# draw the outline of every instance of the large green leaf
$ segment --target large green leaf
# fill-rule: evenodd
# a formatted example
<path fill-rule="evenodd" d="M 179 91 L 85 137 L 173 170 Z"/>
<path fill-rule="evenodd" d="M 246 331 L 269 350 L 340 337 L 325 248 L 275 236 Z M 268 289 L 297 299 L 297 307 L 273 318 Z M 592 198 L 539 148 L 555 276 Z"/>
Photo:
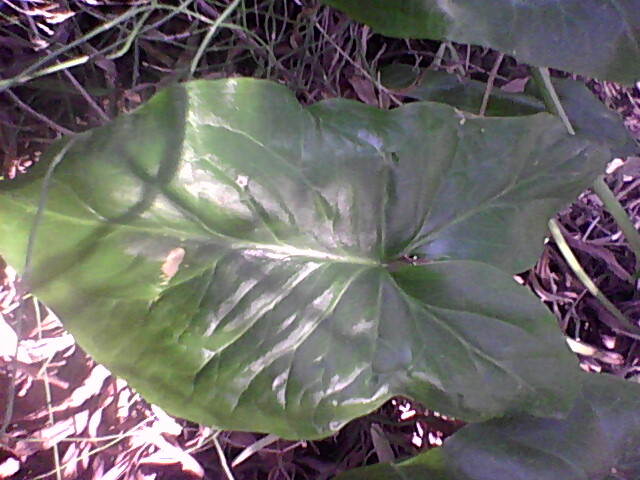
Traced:
<path fill-rule="evenodd" d="M 522 409 L 537 414 L 560 415 L 570 406 L 576 385 L 574 363 L 551 316 L 535 298 L 512 281 L 510 273 L 529 267 L 540 253 L 547 218 L 592 181 L 609 158 L 608 150 L 583 138 L 568 136 L 558 119 L 545 113 L 521 118 L 480 118 L 437 103 L 415 103 L 389 112 L 341 99 L 302 108 L 285 87 L 248 78 L 177 85 L 155 96 L 147 105 L 107 126 L 79 136 L 53 174 L 46 205 L 35 239 L 31 288 L 53 308 L 87 351 L 137 388 L 145 397 L 179 416 L 225 428 L 272 432 L 285 437 L 321 437 L 401 393 L 445 413 L 471 420 Z M 40 194 L 46 161 L 19 180 L 0 182 L 0 251 L 15 267 L 24 264 L 27 239 Z M 415 254 L 422 257 L 412 264 L 405 257 Z"/>
<path fill-rule="evenodd" d="M 352 470 L 338 476 L 336 480 L 491 480 L 499 479 L 522 480 L 637 480 L 640 476 L 640 386 L 611 376 L 585 374 L 583 392 L 578 398 L 566 419 L 537 418 L 524 415 L 490 420 L 483 423 L 468 425 L 445 441 L 444 446 L 397 464 L 383 464 Z"/>
<path fill-rule="evenodd" d="M 637 0 L 549 0 L 543 1 L 479 0 L 406 0 L 393 2 L 386 0 L 323 0 L 328 4 L 344 11 L 357 20 L 366 23 L 379 32 L 393 37 L 426 38 L 476 44 L 496 49 L 529 64 L 550 67 L 607 80 L 632 83 L 640 78 L 640 6 Z"/>

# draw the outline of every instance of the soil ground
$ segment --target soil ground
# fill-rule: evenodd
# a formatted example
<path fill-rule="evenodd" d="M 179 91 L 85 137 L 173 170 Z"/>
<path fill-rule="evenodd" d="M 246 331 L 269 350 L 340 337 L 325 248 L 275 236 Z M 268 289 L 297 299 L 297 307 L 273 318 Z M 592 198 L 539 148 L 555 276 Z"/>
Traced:
<path fill-rule="evenodd" d="M 422 68 L 432 66 L 486 81 L 498 57 L 496 52 L 471 46 L 386 38 L 311 0 L 247 0 L 230 9 L 236 1 L 158 1 L 44 0 L 38 1 L 6 0 L 0 6 L 0 80 L 5 81 L 0 92 L 0 142 L 4 175 L 11 177 L 27 169 L 54 138 L 101 125 L 120 112 L 133 109 L 169 82 L 191 78 L 217 78 L 242 75 L 275 80 L 291 87 L 304 105 L 332 97 L 350 98 L 373 105 L 392 107 L 405 99 L 381 86 L 377 73 L 386 64 L 403 63 Z M 370 416 L 355 420 L 335 436 L 318 442 L 290 442 L 255 433 L 220 432 L 171 417 L 146 402 L 103 367 L 94 363 L 76 344 L 54 316 L 32 298 L 25 297 L 13 270 L 0 264 L 0 408 L 11 417 L 7 433 L 0 441 L 0 478 L 133 479 L 327 479 L 349 468 L 410 455 L 436 446 L 462 424 L 398 397 Z M 517 277 L 555 313 L 560 328 L 572 339 L 583 369 L 640 380 L 640 342 L 612 331 L 603 320 L 609 314 L 575 276 L 552 241 L 548 242 L 537 265 Z M 586 191 L 557 217 L 571 246 L 590 277 L 626 316 L 637 323 L 640 313 L 636 260 L 618 226 L 593 193 Z M 636 226 L 640 223 L 640 158 L 617 159 L 606 180 Z M 640 138 L 640 92 L 635 88 L 583 79 L 607 106 L 620 113 L 631 133 Z M 497 71 L 496 87 L 526 81 L 528 69 L 505 57 Z M 226 15 L 220 26 L 214 22 Z"/>

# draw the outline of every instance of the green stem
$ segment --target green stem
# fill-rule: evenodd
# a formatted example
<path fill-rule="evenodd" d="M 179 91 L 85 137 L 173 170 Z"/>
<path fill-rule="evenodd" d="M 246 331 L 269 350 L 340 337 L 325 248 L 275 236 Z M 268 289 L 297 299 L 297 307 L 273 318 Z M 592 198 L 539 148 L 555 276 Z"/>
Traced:
<path fill-rule="evenodd" d="M 613 217 L 622 231 L 628 243 L 636 258 L 636 271 L 637 265 L 640 260 L 640 236 L 621 205 L 606 184 L 601 174 L 595 181 L 592 187 L 596 194 Z M 531 71 L 534 78 L 540 89 L 545 105 L 549 111 L 559 116 L 566 128 L 569 134 L 575 135 L 575 131 L 572 126 L 556 92 L 554 88 L 547 68 L 539 67 L 534 67 Z M 608 302 L 611 307 L 616 308 L 602 295 L 603 303 Z M 608 310 L 611 311 L 609 307 L 605 304 Z"/>
<path fill-rule="evenodd" d="M 570 135 L 575 135 L 575 131 L 564 109 L 552 83 L 548 68 L 544 67 L 533 67 L 531 70 L 532 75 L 541 92 L 545 105 L 550 112 L 558 116 L 566 127 L 567 131 Z"/>
<path fill-rule="evenodd" d="M 640 260 L 640 236 L 638 232 L 621 205 L 612 192 L 606 184 L 602 175 L 596 179 L 593 185 L 593 189 L 620 228 L 630 248 L 634 253 L 636 260 L 636 271 Z"/>
<path fill-rule="evenodd" d="M 204 54 L 217 30 L 231 13 L 238 7 L 242 0 L 234 0 L 220 15 L 209 28 L 194 57 L 192 60 L 190 68 L 190 78 L 193 78 L 196 70 L 201 58 Z"/>
<path fill-rule="evenodd" d="M 88 55 L 84 55 L 74 58 L 43 68 L 46 64 L 54 61 L 65 53 L 98 35 L 134 17 L 140 13 L 144 12 L 152 8 L 152 6 L 144 6 L 131 9 L 113 19 L 102 24 L 81 37 L 69 43 L 64 45 L 59 49 L 42 58 L 34 63 L 16 76 L 5 80 L 0 80 L 0 93 L 9 88 L 17 84 L 21 84 L 38 77 L 86 63 L 91 57 Z"/>
<path fill-rule="evenodd" d="M 612 329 L 616 332 L 636 339 L 640 339 L 640 328 L 627 320 L 627 319 L 608 298 L 606 298 L 586 272 L 581 265 L 566 241 L 557 222 L 552 219 L 549 222 L 549 227 L 553 238 L 558 246 L 562 255 L 573 272 L 591 294 L 604 306 L 607 311 L 613 315 L 613 319 L 602 315 L 600 319 Z"/>

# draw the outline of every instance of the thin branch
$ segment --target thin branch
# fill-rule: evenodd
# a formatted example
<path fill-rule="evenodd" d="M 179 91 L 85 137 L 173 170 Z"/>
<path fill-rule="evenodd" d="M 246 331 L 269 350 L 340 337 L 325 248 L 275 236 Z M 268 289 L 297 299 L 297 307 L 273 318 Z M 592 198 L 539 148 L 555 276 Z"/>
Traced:
<path fill-rule="evenodd" d="M 24 103 L 21 99 L 10 90 L 6 90 L 5 94 L 6 93 L 12 101 L 18 105 L 22 109 L 26 112 L 44 123 L 53 129 L 65 135 L 71 135 L 76 133 L 56 123 L 44 115 L 34 110 L 28 105 Z"/>
<path fill-rule="evenodd" d="M 489 102 L 490 97 L 495 81 L 498 71 L 501 65 L 504 58 L 504 54 L 500 52 L 490 73 L 487 83 L 479 113 L 480 116 L 484 116 Z"/>

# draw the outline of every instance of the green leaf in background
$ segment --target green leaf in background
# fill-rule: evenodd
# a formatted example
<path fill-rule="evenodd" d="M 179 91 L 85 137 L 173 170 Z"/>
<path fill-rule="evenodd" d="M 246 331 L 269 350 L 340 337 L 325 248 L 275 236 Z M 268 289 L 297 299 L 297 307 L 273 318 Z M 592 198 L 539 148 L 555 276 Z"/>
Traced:
<path fill-rule="evenodd" d="M 559 120 L 545 113 L 520 118 L 480 118 L 437 103 L 415 103 L 389 112 L 345 100 L 328 100 L 303 109 L 286 87 L 250 78 L 194 82 L 164 90 L 141 108 L 107 126 L 80 135 L 53 174 L 45 210 L 36 235 L 30 286 L 60 317 L 79 342 L 96 360 L 128 380 L 143 396 L 178 416 L 226 429 L 272 432 L 285 438 L 318 438 L 333 432 L 352 419 L 372 411 L 393 395 L 406 395 L 448 415 L 474 421 L 517 410 L 543 415 L 561 416 L 570 406 L 577 388 L 575 364 L 552 317 L 537 299 L 512 281 L 511 274 L 531 266 L 541 251 L 547 218 L 587 186 L 610 158 L 610 150 L 585 138 L 568 136 Z M 19 180 L 0 182 L 0 252 L 14 267 L 24 265 L 27 240 L 42 187 L 43 163 Z M 47 155 L 50 159 L 63 145 L 59 142 Z"/>
<path fill-rule="evenodd" d="M 548 0 L 543 2 L 499 0 L 407 0 L 394 2 L 386 0 L 323 0 L 328 4 L 345 12 L 355 19 L 371 26 L 375 30 L 385 35 L 404 38 L 425 38 L 480 45 L 498 50 L 527 64 L 549 67 L 597 78 L 631 84 L 640 78 L 640 10 L 637 0 Z"/>
<path fill-rule="evenodd" d="M 618 114 L 604 106 L 602 102 L 594 95 L 588 89 L 582 82 L 565 79 L 559 79 L 553 78 L 553 85 L 573 127 L 578 135 L 597 143 L 601 143 L 611 148 L 614 156 L 623 156 L 638 155 L 638 146 L 629 131 L 623 124 Z M 532 81 L 526 90 L 539 95 L 538 89 Z"/>
<path fill-rule="evenodd" d="M 472 113 L 479 113 L 487 87 L 486 83 L 469 79 L 442 71 L 424 70 L 417 72 L 409 65 L 395 64 L 384 67 L 380 73 L 381 82 L 388 88 L 393 89 L 395 85 L 399 85 L 405 96 L 426 101 L 433 101 L 448 104 Z M 491 92 L 491 96 L 485 112 L 485 116 L 524 116 L 546 111 L 544 103 L 533 95 L 505 92 L 495 87 Z M 415 79 L 409 84 L 408 79 Z M 411 83 L 415 83 L 412 87 L 408 87 Z"/>
<path fill-rule="evenodd" d="M 539 418 L 523 415 L 490 420 L 482 423 L 468 425 L 446 440 L 443 446 L 397 464 L 383 464 L 352 470 L 337 476 L 336 480 L 493 480 L 499 479 L 522 480 L 634 480 L 640 477 L 640 453 L 637 448 L 640 443 L 640 388 L 637 384 L 607 375 L 583 374 L 583 390 L 566 419 Z"/>
<path fill-rule="evenodd" d="M 587 138 L 595 143 L 602 143 L 612 150 L 613 156 L 630 156 L 638 153 L 638 147 L 616 113 L 612 112 L 595 97 L 582 82 L 555 78 L 554 87 L 577 135 Z M 484 83 L 441 71 L 423 70 L 416 72 L 411 66 L 400 64 L 385 66 L 380 73 L 381 80 L 386 87 L 392 89 L 397 85 L 404 95 L 420 100 L 440 102 L 471 113 L 479 113 L 488 85 Z M 545 111 L 545 106 L 533 81 L 528 84 L 525 93 L 506 92 L 496 87 L 491 90 L 488 104 L 485 112 L 485 116 L 525 116 Z"/>

